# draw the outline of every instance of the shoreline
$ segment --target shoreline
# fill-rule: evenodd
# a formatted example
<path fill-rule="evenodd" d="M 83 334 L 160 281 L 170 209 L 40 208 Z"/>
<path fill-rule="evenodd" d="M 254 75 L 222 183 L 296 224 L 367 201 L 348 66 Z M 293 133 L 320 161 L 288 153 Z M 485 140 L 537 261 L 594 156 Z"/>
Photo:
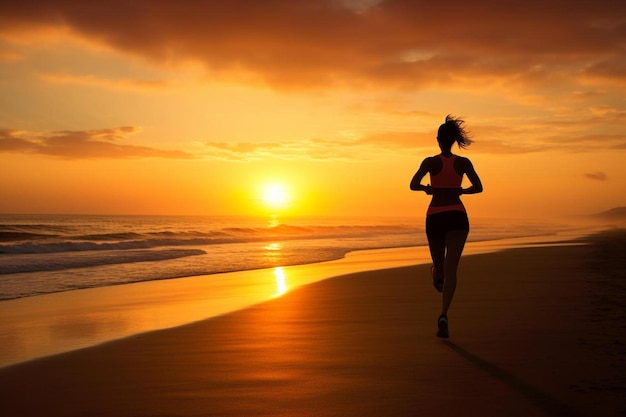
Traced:
<path fill-rule="evenodd" d="M 354 273 L 316 282 L 246 309 L 170 329 L 145 333 L 84 349 L 30 361 L 0 369 L 0 387 L 7 398 L 2 408 L 16 414 L 62 416 L 92 415 L 213 416 L 327 415 L 332 416 L 395 415 L 544 416 L 614 416 L 625 411 L 621 397 L 626 388 L 623 334 L 615 333 L 614 321 L 626 317 L 623 301 L 626 290 L 623 259 L 624 230 L 588 238 L 590 245 L 531 247 L 465 256 L 461 261 L 460 283 L 451 314 L 451 340 L 443 341 L 434 336 L 441 297 L 431 288 L 427 265 L 414 265 Z"/>
<path fill-rule="evenodd" d="M 513 237 L 487 238 L 467 241 L 466 246 L 473 246 L 498 247 L 492 250 L 500 250 L 512 247 L 522 247 L 526 245 L 546 245 L 564 243 L 608 230 L 607 227 L 595 227 L 589 226 L 584 228 L 577 228 L 557 231 L 547 234 L 522 235 Z M 167 280 L 173 280 L 200 277 L 204 277 L 235 273 L 261 271 L 274 269 L 275 266 L 248 269 L 220 271 L 155 279 L 151 279 L 129 282 L 113 283 L 104 285 L 69 289 L 62 291 L 54 291 L 8 298 L 0 298 L 0 303 L 34 297 L 48 296 L 71 291 L 91 290 L 101 288 L 123 285 L 129 285 Z M 390 246 L 347 250 L 343 255 L 316 261 L 300 263 L 288 263 L 279 267 L 296 267 L 340 261 L 353 254 L 362 252 L 367 253 L 371 252 L 419 249 L 425 248 L 429 245 L 425 244 L 413 245 Z M 25 273 L 73 271 L 74 267 L 57 270 L 46 270 L 26 271 Z M 5 275 L 19 274 L 23 272 L 12 272 Z M 153 262 L 148 260 L 137 262 Z"/>
<path fill-rule="evenodd" d="M 317 263 L 152 281 L 145 281 L 109 286 L 89 288 L 0 301 L 0 344 L 4 351 L 0 359 L 0 368 L 56 354 L 89 347 L 147 332 L 171 328 L 241 310 L 272 299 L 305 285 L 352 273 L 415 265 L 427 264 L 431 262 L 427 246 L 352 251 L 340 259 Z M 496 240 L 468 242 L 463 256 L 501 251 L 509 248 L 571 244 L 581 244 L 575 240 L 590 235 L 577 231 L 567 233 Z"/>

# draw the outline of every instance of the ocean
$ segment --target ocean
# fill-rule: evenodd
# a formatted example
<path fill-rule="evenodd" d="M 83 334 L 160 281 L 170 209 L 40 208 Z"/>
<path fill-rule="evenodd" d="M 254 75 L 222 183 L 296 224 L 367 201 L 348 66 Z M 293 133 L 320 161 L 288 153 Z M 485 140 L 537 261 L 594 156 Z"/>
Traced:
<path fill-rule="evenodd" d="M 314 263 L 342 258 L 348 252 L 361 250 L 427 245 L 422 218 L 271 217 L 159 216 L 23 215 L 0 215 L 0 301 L 57 292 L 138 282 Z M 565 230 L 573 226 L 546 221 L 517 221 L 480 219 L 473 220 L 469 241 L 480 241 L 551 234 Z"/>

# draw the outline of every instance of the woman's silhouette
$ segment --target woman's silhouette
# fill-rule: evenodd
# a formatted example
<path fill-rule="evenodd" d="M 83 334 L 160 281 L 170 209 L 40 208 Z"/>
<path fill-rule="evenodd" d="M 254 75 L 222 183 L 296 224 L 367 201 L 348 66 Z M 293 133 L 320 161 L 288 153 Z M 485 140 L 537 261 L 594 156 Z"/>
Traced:
<path fill-rule="evenodd" d="M 472 141 L 463 127 L 464 121 L 448 115 L 438 130 L 437 140 L 442 153 L 438 155 L 425 158 L 410 183 L 411 190 L 424 192 L 432 197 L 426 216 L 426 232 L 433 264 L 431 271 L 434 286 L 439 292 L 443 291 L 442 310 L 438 320 L 438 337 L 449 338 L 448 321 L 447 315 L 456 289 L 458 264 L 469 232 L 469 222 L 465 208 L 460 198 L 460 194 L 473 194 L 482 192 L 483 188 L 481 181 L 469 159 L 455 155 L 450 151 L 455 141 L 460 148 L 466 148 Z M 467 176 L 471 184 L 468 188 L 461 188 L 463 175 Z M 427 173 L 430 174 L 431 185 L 422 185 L 421 182 Z"/>

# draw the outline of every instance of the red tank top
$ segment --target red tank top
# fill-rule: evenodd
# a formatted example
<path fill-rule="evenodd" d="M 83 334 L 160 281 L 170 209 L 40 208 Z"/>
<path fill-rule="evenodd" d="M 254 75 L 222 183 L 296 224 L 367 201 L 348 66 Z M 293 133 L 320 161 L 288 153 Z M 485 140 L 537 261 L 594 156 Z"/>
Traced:
<path fill-rule="evenodd" d="M 452 155 L 451 157 L 444 157 L 442 154 L 437 156 L 442 160 L 443 166 L 442 170 L 436 174 L 431 174 L 431 186 L 435 188 L 457 188 L 461 187 L 463 175 L 459 175 L 456 171 L 454 167 L 454 163 L 456 159 L 456 155 Z"/>

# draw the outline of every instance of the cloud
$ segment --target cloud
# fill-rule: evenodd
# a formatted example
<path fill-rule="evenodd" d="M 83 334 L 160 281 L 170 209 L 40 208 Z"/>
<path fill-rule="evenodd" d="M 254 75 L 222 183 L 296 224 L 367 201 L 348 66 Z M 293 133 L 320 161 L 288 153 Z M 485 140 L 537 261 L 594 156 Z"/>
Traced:
<path fill-rule="evenodd" d="M 24 153 L 44 155 L 72 159 L 105 158 L 146 158 L 150 157 L 184 159 L 194 157 L 190 154 L 182 151 L 172 150 L 161 150 L 149 147 L 124 144 L 119 142 L 126 140 L 128 136 L 137 133 L 140 129 L 136 127 L 129 126 L 107 129 L 80 131 L 63 131 L 38 133 L 10 130 L 0 130 L 0 153 Z"/>
<path fill-rule="evenodd" d="M 195 61 L 202 63 L 211 77 L 230 77 L 268 84 L 276 88 L 327 88 L 336 86 L 417 88 L 431 85 L 479 88 L 485 84 L 511 85 L 533 82 L 539 84 L 581 77 L 618 78 L 623 75 L 622 43 L 626 32 L 626 2 L 599 2 L 577 1 L 566 3 L 537 0 L 515 0 L 504 2 L 451 0 L 444 3 L 409 0 L 241 0 L 187 1 L 156 0 L 71 2 L 58 0 L 7 2 L 0 17 L 0 32 L 23 31 L 40 31 L 51 28 L 62 28 L 79 37 L 166 65 Z"/>
<path fill-rule="evenodd" d="M 585 173 L 584 176 L 585 178 L 589 179 L 603 182 L 608 180 L 608 179 L 607 175 L 603 172 L 599 171 L 591 173 Z"/>
<path fill-rule="evenodd" d="M 626 83 L 626 58 L 622 55 L 595 62 L 585 69 L 583 74 L 589 81 L 608 81 L 613 84 L 618 83 L 625 87 Z M 623 33 L 622 38 L 626 37 L 626 33 Z"/>
<path fill-rule="evenodd" d="M 104 88 L 110 88 L 128 90 L 153 90 L 166 88 L 170 86 L 170 82 L 164 80 L 152 79 L 147 79 L 139 80 L 122 78 L 116 79 L 97 77 L 93 75 L 75 75 L 64 73 L 39 73 L 39 78 L 45 81 L 62 84 L 72 84 L 92 86 Z"/>
<path fill-rule="evenodd" d="M 350 161 L 369 160 L 408 151 L 422 152 L 436 148 L 436 130 L 426 132 L 406 131 L 376 132 L 358 137 L 342 138 L 314 138 L 295 141 L 265 142 L 258 143 L 252 142 L 227 143 L 223 142 L 206 142 L 207 156 L 211 158 L 216 158 L 237 161 L 246 161 L 266 159 L 307 160 L 341 160 Z M 497 142 L 493 142 L 483 148 L 490 153 L 525 153 L 534 151 L 534 149 L 527 149 L 522 146 L 508 145 Z"/>
<path fill-rule="evenodd" d="M 207 151 L 206 157 L 237 161 L 248 161 L 268 159 L 301 160 L 352 160 L 360 158 L 367 158 L 364 148 L 359 148 L 357 141 L 345 140 L 306 139 L 297 141 L 265 142 L 261 143 L 245 142 L 236 143 L 212 142 L 205 143 Z"/>
<path fill-rule="evenodd" d="M 398 131 L 400 132 L 377 132 L 360 136 L 353 134 L 335 138 L 312 138 L 290 141 L 264 142 L 250 142 L 228 143 L 211 141 L 204 143 L 208 152 L 207 156 L 230 160 L 243 161 L 266 159 L 271 158 L 293 160 L 338 160 L 347 161 L 370 160 L 387 154 L 389 155 L 409 149 L 413 150 L 433 146 L 436 131 L 428 132 Z"/>
<path fill-rule="evenodd" d="M 405 152 L 431 152 L 437 149 L 436 139 L 436 129 L 425 131 L 384 131 L 369 133 L 364 135 L 338 138 L 313 138 L 290 141 L 264 142 L 240 142 L 230 143 L 211 141 L 205 143 L 206 157 L 240 161 L 245 161 L 276 158 L 277 159 L 338 160 L 368 160 Z M 507 154 L 516 155 L 550 151 L 571 153 L 597 151 L 618 151 L 626 149 L 626 135 L 592 134 L 574 136 L 563 130 L 567 123 L 552 122 L 530 126 L 478 126 L 470 132 L 476 140 L 471 146 L 471 152 L 486 154 Z"/>
<path fill-rule="evenodd" d="M 555 145 L 564 150 L 572 152 L 608 151 L 613 151 L 626 150 L 626 134 L 587 134 L 585 135 L 549 137 L 542 140 L 548 146 Z"/>
<path fill-rule="evenodd" d="M 310 138 L 289 141 L 239 142 L 207 141 L 203 149 L 194 153 L 177 150 L 165 150 L 123 143 L 130 136 L 140 131 L 137 127 L 128 126 L 115 128 L 79 131 L 31 132 L 4 129 L 0 131 L 0 153 L 25 153 L 51 156 L 70 159 L 109 158 L 119 159 L 140 158 L 161 158 L 184 159 L 197 158 L 220 159 L 234 161 L 247 161 L 268 159 L 301 160 L 338 160 L 349 161 L 368 160 L 405 152 L 422 152 L 436 149 L 436 130 L 422 131 L 382 131 L 359 135 L 353 134 L 335 138 Z M 479 138 L 472 145 L 472 150 L 478 153 L 493 154 L 522 154 L 546 151 L 587 152 L 591 150 L 626 150 L 626 138 L 622 135 L 551 136 L 537 137 L 531 140 L 520 140 L 525 134 L 517 128 L 490 126 L 478 126 Z M 504 136 L 508 139 L 497 139 Z"/>
<path fill-rule="evenodd" d="M 11 63 L 20 61 L 24 59 L 23 55 L 17 52 L 10 50 L 6 50 L 0 49 L 0 62 L 2 62 Z"/>

